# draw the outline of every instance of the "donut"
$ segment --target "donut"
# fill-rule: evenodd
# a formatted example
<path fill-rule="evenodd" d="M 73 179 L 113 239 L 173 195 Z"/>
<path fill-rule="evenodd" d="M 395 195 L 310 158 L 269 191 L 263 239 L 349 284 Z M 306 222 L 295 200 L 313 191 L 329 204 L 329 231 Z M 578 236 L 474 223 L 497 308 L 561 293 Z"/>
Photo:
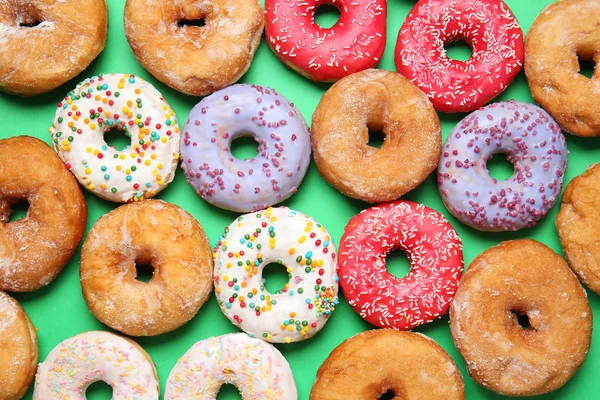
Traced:
<path fill-rule="evenodd" d="M 180 133 L 176 115 L 158 91 L 149 83 L 131 74 L 107 74 L 85 79 L 59 103 L 50 131 L 54 148 L 69 170 L 73 173 L 84 188 L 103 199 L 116 202 L 129 202 L 152 197 L 172 181 L 178 163 Z M 104 141 L 104 134 L 114 129 L 132 139 L 131 144 L 120 150 L 111 147 Z"/>
<path fill-rule="evenodd" d="M 322 97 L 313 115 L 311 135 L 313 152 L 317 168 L 327 182 L 348 197 L 371 203 L 377 203 L 394 200 L 418 186 L 437 166 L 441 145 L 441 129 L 439 119 L 428 98 L 405 78 L 396 73 L 380 70 L 367 70 L 349 76 L 335 83 Z M 384 142 L 380 149 L 369 146 L 369 130 L 383 132 Z"/>
<path fill-rule="evenodd" d="M 193 398 L 199 400 L 215 400 L 222 384 L 231 384 L 237 387 L 243 399 L 280 400 L 298 400 L 298 395 L 292 372 L 287 361 L 279 351 L 272 345 L 256 338 L 252 338 L 243 333 L 237 333 L 213 337 L 197 342 L 181 357 L 170 373 L 166 385 L 165 400 L 181 400 Z"/>
<path fill-rule="evenodd" d="M 344 230 L 344 234 L 340 242 L 338 272 L 343 293 L 351 307 L 366 321 L 381 328 L 408 330 L 432 321 L 446 314 L 457 288 L 463 268 L 462 242 L 456 232 L 442 214 L 421 204 L 400 200 L 395 202 L 381 204 L 365 210 L 350 220 Z M 412 264 L 409 274 L 403 278 L 394 277 L 386 269 L 386 256 L 393 250 L 403 250 Z"/>
<path fill-rule="evenodd" d="M 382 329 L 362 332 L 344 341 L 333 350 L 318 370 L 316 380 L 310 393 L 310 400 L 358 400 L 387 398 L 413 400 L 421 399 L 436 400 L 464 400 L 464 386 L 462 377 L 451 357 L 436 342 L 422 334 L 410 332 L 401 332 L 391 329 Z"/>
<path fill-rule="evenodd" d="M 248 70 L 260 42 L 264 27 L 264 19 L 263 10 L 257 0 L 237 0 L 233 2 L 226 0 L 196 1 L 188 0 L 167 0 L 163 1 L 127 0 L 125 6 L 124 20 L 126 37 L 137 59 L 155 78 L 174 89 L 183 93 L 195 96 L 205 96 L 215 91 L 226 87 L 238 81 Z"/>
<path fill-rule="evenodd" d="M 273 89 L 254 85 L 238 84 L 219 91 L 205 98 L 192 109 L 185 125 L 181 143 L 182 168 L 188 181 L 199 195 L 210 203 L 218 207 L 242 213 L 260 210 L 283 201 L 296 192 L 307 170 L 310 160 L 310 134 L 305 121 L 294 105 Z M 254 158 L 242 160 L 235 158 L 231 152 L 231 143 L 240 136 L 253 136 L 258 145 L 258 154 Z"/>
<path fill-rule="evenodd" d="M 23 397 L 34 378 L 37 367 L 38 357 L 38 346 L 36 329 L 18 302 L 0 290 L 0 397 L 4 400 L 17 400 Z"/>
<path fill-rule="evenodd" d="M 450 309 L 450 325 L 453 341 L 465 360 L 469 373 L 475 382 L 486 388 L 506 396 L 532 396 L 550 392 L 562 386 L 575 374 L 587 355 L 591 341 L 592 315 L 585 292 L 563 259 L 543 244 L 530 239 L 523 239 L 504 242 L 483 252 L 467 268 Z M 527 319 L 528 326 L 519 322 L 519 317 Z"/>
<path fill-rule="evenodd" d="M 438 184 L 442 199 L 448 210 L 464 224 L 481 231 L 513 231 L 534 226 L 553 206 L 560 195 L 567 164 L 567 149 L 565 139 L 557 123 L 542 109 L 532 104 L 511 101 L 491 104 L 465 117 L 451 132 L 444 145 L 438 169 Z M 503 181 L 491 177 L 486 164 L 496 154 L 505 154 L 507 159 L 514 167 L 513 176 Z"/>
<path fill-rule="evenodd" d="M 44 362 L 39 365 L 34 387 L 33 400 L 70 399 L 85 399 L 85 393 L 89 385 L 98 381 L 104 381 L 113 388 L 112 400 L 159 400 L 159 386 L 156 369 L 149 355 L 137 344 L 131 340 L 109 332 L 99 331 L 92 331 L 79 334 L 65 340 L 51 350 Z"/>
<path fill-rule="evenodd" d="M 412 81 L 430 98 L 436 110 L 445 113 L 468 112 L 476 110 L 490 101 L 506 89 L 522 68 L 524 57 L 524 36 L 518 21 L 503 0 L 423 0 L 418 2 L 408 15 L 399 32 L 395 52 L 395 62 L 397 71 Z M 472 55 L 468 61 L 453 60 L 446 55 L 445 45 L 458 41 L 466 42 L 472 48 Z"/>
<path fill-rule="evenodd" d="M 528 33 L 525 45 L 525 73 L 533 99 L 555 118 L 563 130 L 575 135 L 587 137 L 600 135 L 600 114 L 596 112 L 596 107 L 600 100 L 600 94 L 597 89 L 597 71 L 592 79 L 579 74 L 580 66 L 579 60 L 593 60 L 595 64 L 600 61 L 600 35 L 597 30 L 600 19 L 600 3 L 596 0 L 560 0 L 545 7 L 534 21 Z"/>
<path fill-rule="evenodd" d="M 230 225 L 219 238 L 214 251 L 215 265 L 214 282 L 217 301 L 225 316 L 235 325 L 253 337 L 257 337 L 273 343 L 290 343 L 310 338 L 323 328 L 338 304 L 338 278 L 336 272 L 336 250 L 330 235 L 324 227 L 313 219 L 303 214 L 285 207 L 279 207 L 241 216 Z M 276 263 L 286 267 L 290 279 L 283 289 L 271 294 L 266 288 L 262 279 L 263 268 L 270 263 Z"/>
<path fill-rule="evenodd" d="M 333 82 L 353 73 L 374 67 L 378 64 L 384 52 L 386 41 L 386 28 L 387 2 L 383 0 L 301 0 L 265 0 L 266 16 L 266 41 L 280 61 L 302 75 L 314 81 L 323 82 Z M 315 20 L 315 15 L 318 8 L 325 4 L 332 6 L 339 10 L 340 16 L 335 25 L 329 28 L 321 27 Z"/>
<path fill-rule="evenodd" d="M 213 260 L 210 245 L 200 224 L 189 214 L 177 206 L 158 200 L 145 200 L 124 205 L 103 216 L 94 224 L 83 245 L 80 267 L 80 277 L 83 295 L 92 314 L 104 324 L 129 336 L 154 336 L 171 331 L 185 324 L 195 316 L 212 291 Z M 137 281 L 136 265 L 149 265 L 153 270 L 152 279 L 148 282 Z"/>
<path fill-rule="evenodd" d="M 87 219 L 87 206 L 80 188 L 73 176 L 65 168 L 61 161 L 48 145 L 36 138 L 25 136 L 20 136 L 0 140 L 0 289 L 13 292 L 27 292 L 36 290 L 50 283 L 59 273 L 74 253 L 83 237 Z M 29 207 L 25 217 L 11 222 L 12 206 L 22 201 L 26 201 Z"/>
<path fill-rule="evenodd" d="M 561 207 L 556 219 L 556 226 L 563 252 L 571 269 L 576 273 L 583 283 L 596 293 L 600 293 L 600 250 L 597 240 L 597 233 L 600 226 L 600 164 L 596 164 L 591 166 L 582 174 L 574 178 L 567 186 L 563 195 Z"/>

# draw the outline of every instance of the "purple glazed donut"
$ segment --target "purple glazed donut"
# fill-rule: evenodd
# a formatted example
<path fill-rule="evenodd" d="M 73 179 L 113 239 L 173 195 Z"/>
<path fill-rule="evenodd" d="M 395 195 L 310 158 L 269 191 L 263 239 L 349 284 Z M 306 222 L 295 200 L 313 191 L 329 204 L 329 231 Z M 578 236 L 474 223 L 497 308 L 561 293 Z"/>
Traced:
<path fill-rule="evenodd" d="M 560 194 L 567 165 L 567 151 L 565 139 L 558 125 L 549 114 L 535 105 L 511 101 L 495 103 L 470 114 L 455 127 L 444 144 L 438 170 L 438 182 L 441 196 L 447 208 L 457 219 L 474 228 L 483 231 L 513 231 L 532 226 L 552 208 Z M 515 172 L 511 178 L 504 180 L 497 180 L 491 177 L 486 166 L 488 160 L 495 154 L 506 154 L 507 159 L 514 165 Z"/>
<path fill-rule="evenodd" d="M 181 146 L 182 168 L 188 181 L 202 198 L 218 207 L 238 212 L 248 212 L 260 210 L 285 200 L 296 191 L 304 176 L 309 165 L 311 150 L 309 130 L 304 119 L 292 103 L 271 88 L 245 84 L 237 84 L 219 91 L 205 98 L 192 109 L 184 128 Z M 258 153 L 255 158 L 242 160 L 235 158 L 230 151 L 231 142 L 239 136 L 253 136 L 258 143 Z"/>

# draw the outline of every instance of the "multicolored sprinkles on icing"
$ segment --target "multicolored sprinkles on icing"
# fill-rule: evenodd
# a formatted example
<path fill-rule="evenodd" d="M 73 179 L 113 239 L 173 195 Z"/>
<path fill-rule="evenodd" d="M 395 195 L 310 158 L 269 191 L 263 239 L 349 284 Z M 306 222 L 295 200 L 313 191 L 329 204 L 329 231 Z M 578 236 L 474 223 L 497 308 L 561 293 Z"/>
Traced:
<path fill-rule="evenodd" d="M 284 207 L 279 207 L 241 216 L 224 230 L 214 250 L 215 266 L 214 281 L 217 300 L 226 317 L 234 324 L 252 336 L 259 337 L 269 342 L 288 343 L 303 340 L 313 336 L 325 325 L 338 303 L 338 278 L 336 274 L 336 249 L 330 236 L 323 226 L 308 216 Z M 282 290 L 276 293 L 268 293 L 262 278 L 262 269 L 270 263 L 277 263 L 286 267 L 290 280 Z"/>

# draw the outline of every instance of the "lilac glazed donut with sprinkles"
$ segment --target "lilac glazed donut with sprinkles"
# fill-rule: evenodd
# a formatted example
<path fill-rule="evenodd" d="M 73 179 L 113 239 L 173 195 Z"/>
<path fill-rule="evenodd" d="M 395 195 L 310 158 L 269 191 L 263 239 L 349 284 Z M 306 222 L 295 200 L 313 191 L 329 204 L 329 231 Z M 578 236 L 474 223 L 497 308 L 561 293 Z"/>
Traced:
<path fill-rule="evenodd" d="M 215 266 L 214 280 L 216 296 L 222 311 L 229 320 L 251 336 L 275 343 L 290 343 L 310 338 L 323 328 L 338 304 L 338 285 L 336 249 L 328 232 L 323 226 L 308 216 L 285 207 L 268 209 L 239 217 L 221 235 L 214 250 Z M 289 281 L 282 290 L 272 294 L 266 289 L 262 275 L 263 268 L 270 263 L 276 263 L 287 267 Z"/>
<path fill-rule="evenodd" d="M 210 203 L 218 207 L 238 212 L 250 212 L 260 210 L 285 200 L 297 191 L 309 165 L 311 151 L 310 134 L 305 121 L 297 109 L 285 98 L 270 88 L 239 83 L 219 91 L 205 98 L 192 109 L 184 128 L 181 146 L 182 168 L 188 181 L 200 196 Z M 231 152 L 231 142 L 241 136 L 253 136 L 259 145 L 257 157 L 243 160 L 235 158 Z"/>
<path fill-rule="evenodd" d="M 244 400 L 298 400 L 298 395 L 292 372 L 287 361 L 279 351 L 272 345 L 256 338 L 252 338 L 243 333 L 235 333 L 209 338 L 196 343 L 179 360 L 168 377 L 165 394 L 165 400 L 215 400 L 222 384 L 231 384 L 236 386 Z"/>
<path fill-rule="evenodd" d="M 560 195 L 567 164 L 568 151 L 564 137 L 559 126 L 547 112 L 535 105 L 511 101 L 492 104 L 468 115 L 451 132 L 443 148 L 438 170 L 438 184 L 442 199 L 449 211 L 463 223 L 481 231 L 514 231 L 535 225 L 553 206 Z M 514 167 L 514 174 L 508 180 L 498 180 L 491 177 L 485 164 L 494 154 L 504 154 Z"/>
<path fill-rule="evenodd" d="M 99 331 L 91 331 L 66 339 L 51 351 L 44 362 L 39 365 L 34 387 L 33 400 L 86 400 L 86 389 L 94 382 L 103 381 L 110 385 L 113 391 L 111 400 L 159 400 L 159 386 L 155 366 L 145 351 L 133 341 L 109 332 Z"/>
<path fill-rule="evenodd" d="M 67 167 L 76 177 L 82 186 L 99 197 L 116 202 L 128 202 L 153 197 L 173 180 L 179 157 L 180 132 L 176 115 L 164 98 L 152 85 L 141 78 L 130 74 L 107 74 L 85 79 L 59 103 L 50 131 L 54 148 Z M 120 151 L 106 143 L 104 134 L 113 129 L 132 139 L 130 144 Z"/>

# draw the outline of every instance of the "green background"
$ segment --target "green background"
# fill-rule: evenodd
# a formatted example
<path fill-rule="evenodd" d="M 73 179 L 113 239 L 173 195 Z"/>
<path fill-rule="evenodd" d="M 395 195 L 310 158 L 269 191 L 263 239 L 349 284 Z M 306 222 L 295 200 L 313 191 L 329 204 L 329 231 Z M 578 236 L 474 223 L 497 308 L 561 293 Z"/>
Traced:
<path fill-rule="evenodd" d="M 32 98 L 22 98 L 0 94 L 0 138 L 24 134 L 35 136 L 50 144 L 48 129 L 52 122 L 57 102 L 83 78 L 100 73 L 134 73 L 154 83 L 177 113 L 180 121 L 185 121 L 189 111 L 200 99 L 183 95 L 156 81 L 138 64 L 125 39 L 122 20 L 124 0 L 109 0 L 110 29 L 106 49 L 79 77 L 50 93 Z M 81 294 L 78 272 L 80 254 L 78 250 L 58 278 L 48 286 L 33 293 L 15 295 L 39 330 L 40 361 L 44 360 L 51 349 L 64 339 L 88 330 L 107 329 L 90 314 Z M 307 399 L 318 368 L 330 352 L 346 338 L 372 327 L 355 314 L 342 297 L 340 305 L 325 328 L 316 336 L 304 342 L 278 346 L 292 367 L 301 400 Z M 193 320 L 174 332 L 157 337 L 136 339 L 152 357 L 157 366 L 163 391 L 169 372 L 181 355 L 200 339 L 237 331 L 220 312 L 216 299 L 212 296 Z M 561 252 L 554 224 L 558 205 L 534 228 L 514 233 L 482 233 L 467 227 L 451 217 L 440 200 L 434 174 L 404 198 L 422 203 L 443 213 L 447 216 L 462 238 L 466 265 L 482 251 L 504 240 L 530 237 L 542 242 Z M 338 242 L 348 220 L 368 205 L 345 197 L 324 182 L 313 163 L 298 192 L 283 204 L 310 215 L 325 226 Z M 321 96 L 330 85 L 314 83 L 288 69 L 278 61 L 263 39 L 251 68 L 241 81 L 273 87 L 296 104 L 308 123 Z M 232 222 L 237 215 L 211 206 L 196 195 L 178 168 L 176 179 L 157 197 L 181 206 L 199 220 L 213 245 L 224 227 Z M 579 372 L 563 388 L 540 398 L 597 399 L 597 372 L 600 367 L 600 350 L 597 343 L 599 332 L 594 330 L 593 344 L 589 355 Z M 466 373 L 463 360 L 452 344 L 447 317 L 416 329 L 438 341 L 458 364 L 463 374 L 467 399 L 495 399 L 501 397 L 476 385 Z M 565 183 L 584 171 L 587 166 L 600 160 L 600 139 L 580 139 L 567 134 L 567 141 L 570 154 Z M 411 0 L 389 0 L 388 5 L 388 40 L 385 54 L 378 68 L 395 71 L 393 56 L 397 32 L 415 1 Z M 526 32 L 536 16 L 549 0 L 506 0 Z M 515 99 L 528 102 L 532 101 L 523 72 L 497 100 Z M 101 216 L 118 205 L 85 193 L 89 208 L 88 229 Z M 390 271 L 400 276 L 408 272 L 408 262 L 400 251 L 388 257 Z M 94 384 L 87 397 L 93 400 L 110 399 L 110 389 Z M 464 115 L 441 115 L 444 138 Z M 219 399 L 240 399 L 235 390 L 229 388 L 220 392 Z M 592 311 L 600 311 L 600 302 L 597 295 L 588 290 Z M 464 59 L 468 52 L 453 45 L 452 56 Z M 336 15 L 330 12 L 323 18 L 331 25 Z M 247 141 L 241 154 L 249 154 L 251 143 Z M 501 165 L 496 167 L 506 178 L 508 169 Z M 281 286 L 281 275 L 272 278 Z M 32 398 L 31 388 L 25 398 Z"/>

